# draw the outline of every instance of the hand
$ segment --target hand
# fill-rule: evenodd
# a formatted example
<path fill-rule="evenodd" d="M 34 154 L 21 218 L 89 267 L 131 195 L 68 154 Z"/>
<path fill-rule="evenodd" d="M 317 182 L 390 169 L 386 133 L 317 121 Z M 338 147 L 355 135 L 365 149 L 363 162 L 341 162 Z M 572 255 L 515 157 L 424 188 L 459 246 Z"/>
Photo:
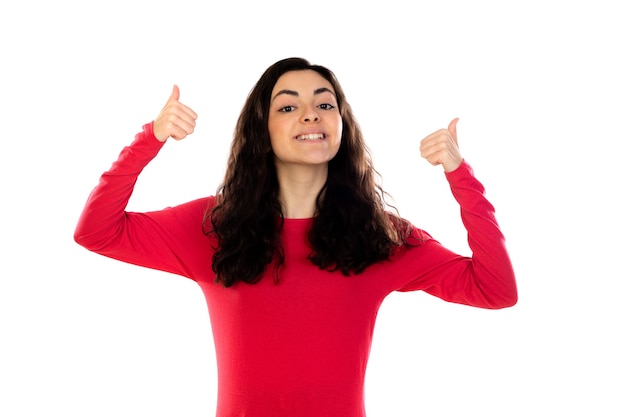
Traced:
<path fill-rule="evenodd" d="M 183 104 L 179 101 L 180 93 L 178 86 L 174 84 L 173 90 L 165 105 L 159 114 L 155 119 L 153 125 L 153 131 L 155 136 L 159 141 L 164 142 L 170 137 L 180 140 L 193 132 L 196 124 L 197 114 L 190 108 Z"/>
<path fill-rule="evenodd" d="M 463 158 L 458 147 L 456 126 L 459 119 L 455 118 L 450 123 L 447 129 L 441 129 L 429 135 L 421 141 L 420 146 L 421 156 L 428 160 L 433 165 L 442 165 L 445 172 L 451 172 L 457 169 L 463 161 Z"/>

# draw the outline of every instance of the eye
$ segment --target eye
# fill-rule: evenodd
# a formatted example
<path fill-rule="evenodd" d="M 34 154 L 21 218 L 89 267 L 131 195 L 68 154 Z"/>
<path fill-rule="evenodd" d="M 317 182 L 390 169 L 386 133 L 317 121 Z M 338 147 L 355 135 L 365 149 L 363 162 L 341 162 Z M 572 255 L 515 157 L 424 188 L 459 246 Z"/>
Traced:
<path fill-rule="evenodd" d="M 286 113 L 291 112 L 295 110 L 295 107 L 290 105 L 286 106 L 285 106 L 279 109 L 279 112 L 284 112 Z"/>
<path fill-rule="evenodd" d="M 329 103 L 322 103 L 324 104 L 320 104 L 318 107 L 324 110 L 332 110 L 336 108 L 335 106 Z"/>

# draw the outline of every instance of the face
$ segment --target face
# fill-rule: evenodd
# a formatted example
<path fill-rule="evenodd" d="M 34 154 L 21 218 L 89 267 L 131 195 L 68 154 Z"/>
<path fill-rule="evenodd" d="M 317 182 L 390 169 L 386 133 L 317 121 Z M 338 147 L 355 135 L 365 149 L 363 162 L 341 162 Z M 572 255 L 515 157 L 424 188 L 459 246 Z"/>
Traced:
<path fill-rule="evenodd" d="M 272 148 L 274 152 L 277 164 L 309 166 L 325 165 L 338 153 L 342 132 L 342 121 L 333 87 L 327 80 L 315 71 L 311 70 L 289 71 L 280 77 L 273 88 L 269 112 L 268 125 Z"/>

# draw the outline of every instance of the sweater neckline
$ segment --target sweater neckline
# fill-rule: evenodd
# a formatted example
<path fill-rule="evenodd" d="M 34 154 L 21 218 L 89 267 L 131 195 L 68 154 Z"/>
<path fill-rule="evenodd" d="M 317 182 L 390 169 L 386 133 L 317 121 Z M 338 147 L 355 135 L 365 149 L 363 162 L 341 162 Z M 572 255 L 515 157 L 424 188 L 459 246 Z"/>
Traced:
<path fill-rule="evenodd" d="M 283 229 L 291 231 L 297 231 L 308 230 L 313 222 L 313 217 L 309 218 L 284 218 Z"/>

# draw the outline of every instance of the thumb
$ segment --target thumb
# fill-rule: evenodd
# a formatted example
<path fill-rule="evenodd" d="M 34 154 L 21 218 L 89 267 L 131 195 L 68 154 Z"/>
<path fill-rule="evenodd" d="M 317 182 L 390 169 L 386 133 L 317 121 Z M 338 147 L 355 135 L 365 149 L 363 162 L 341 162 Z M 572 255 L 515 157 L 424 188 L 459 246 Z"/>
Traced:
<path fill-rule="evenodd" d="M 174 84 L 173 87 L 172 92 L 170 96 L 167 101 L 168 103 L 178 101 L 180 97 L 180 91 L 178 86 Z"/>
<path fill-rule="evenodd" d="M 459 120 L 459 118 L 454 118 L 450 123 L 448 127 L 448 130 L 454 142 L 458 145 L 457 136 L 457 129 L 456 127 Z"/>

